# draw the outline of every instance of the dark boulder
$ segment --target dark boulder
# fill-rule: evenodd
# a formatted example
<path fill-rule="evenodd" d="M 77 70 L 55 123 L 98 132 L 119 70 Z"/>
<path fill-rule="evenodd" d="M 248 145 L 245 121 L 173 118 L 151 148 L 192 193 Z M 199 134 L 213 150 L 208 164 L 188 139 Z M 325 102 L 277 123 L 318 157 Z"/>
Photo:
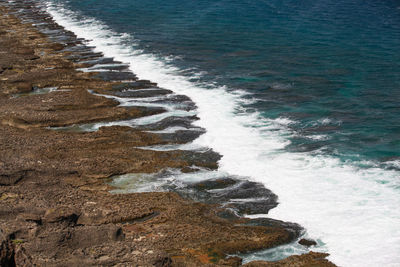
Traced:
<path fill-rule="evenodd" d="M 317 245 L 317 242 L 313 240 L 309 239 L 303 239 L 305 238 L 301 239 L 298 243 L 304 246 L 308 247 Z"/>

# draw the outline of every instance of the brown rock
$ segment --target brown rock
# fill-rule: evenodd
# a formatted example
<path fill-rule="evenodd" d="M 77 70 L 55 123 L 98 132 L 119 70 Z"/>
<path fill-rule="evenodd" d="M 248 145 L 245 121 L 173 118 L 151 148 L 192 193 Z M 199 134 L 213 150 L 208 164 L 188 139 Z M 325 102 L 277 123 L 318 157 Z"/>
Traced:
<path fill-rule="evenodd" d="M 5 267 L 11 267 L 15 266 L 15 247 L 14 245 L 8 236 L 6 236 L 4 232 L 0 229 L 0 266 Z"/>
<path fill-rule="evenodd" d="M 0 186 L 3 185 L 8 186 L 17 184 L 20 181 L 26 176 L 29 174 L 30 170 L 18 170 L 20 171 L 15 171 L 11 173 L 5 173 L 7 172 L 0 173 Z"/>
<path fill-rule="evenodd" d="M 17 90 L 21 93 L 28 93 L 33 91 L 33 87 L 31 83 L 27 82 L 21 82 L 16 85 Z"/>
<path fill-rule="evenodd" d="M 303 239 L 305 238 L 301 239 L 298 243 L 304 246 L 308 247 L 317 245 L 317 242 L 313 240 L 309 239 Z"/>
<path fill-rule="evenodd" d="M 157 256 L 153 264 L 153 266 L 158 267 L 171 267 L 172 265 L 172 260 L 170 256 L 166 254 L 162 254 L 162 255 Z"/>
<path fill-rule="evenodd" d="M 225 259 L 219 261 L 218 264 L 230 266 L 234 267 L 238 267 L 242 265 L 242 259 L 239 257 L 235 256 L 233 257 L 229 257 Z"/>
<path fill-rule="evenodd" d="M 23 246 L 19 246 L 16 248 L 15 255 L 15 266 L 22 267 L 29 267 L 34 266 L 32 262 L 32 258 L 26 252 Z"/>
<path fill-rule="evenodd" d="M 59 206 L 59 207 L 48 209 L 45 214 L 43 220 L 43 222 L 47 223 L 62 222 L 66 222 L 73 225 L 76 224 L 77 221 L 79 217 L 79 213 L 76 208 L 72 207 L 64 206 Z"/>
<path fill-rule="evenodd" d="M 300 255 L 291 256 L 285 259 L 276 262 L 256 261 L 250 262 L 242 266 L 245 267 L 295 267 L 312 267 L 310 266 L 319 267 L 335 267 L 336 265 L 325 259 L 329 254 L 326 253 L 310 252 L 309 253 Z"/>
<path fill-rule="evenodd" d="M 185 167 L 180 170 L 184 173 L 190 173 L 198 171 L 199 170 L 191 167 Z"/>
<path fill-rule="evenodd" d="M 92 226 L 76 227 L 65 233 L 68 239 L 66 239 L 66 243 L 69 247 L 74 248 L 83 248 L 90 247 L 107 243 L 111 243 L 117 241 L 122 241 L 125 237 L 123 232 L 121 228 L 117 226 L 109 224 L 110 225 Z"/>
<path fill-rule="evenodd" d="M 38 224 L 41 224 L 42 223 L 41 216 L 38 214 L 28 213 L 24 213 L 18 216 L 20 219 L 30 222 L 28 221 L 34 222 Z"/>
<path fill-rule="evenodd" d="M 34 50 L 34 49 L 26 47 L 19 47 L 14 49 L 16 54 L 19 55 L 33 55 L 35 53 Z"/>
<path fill-rule="evenodd" d="M 54 43 L 48 46 L 49 48 L 54 50 L 55 51 L 59 51 L 65 48 L 65 46 L 61 44 L 57 43 Z"/>

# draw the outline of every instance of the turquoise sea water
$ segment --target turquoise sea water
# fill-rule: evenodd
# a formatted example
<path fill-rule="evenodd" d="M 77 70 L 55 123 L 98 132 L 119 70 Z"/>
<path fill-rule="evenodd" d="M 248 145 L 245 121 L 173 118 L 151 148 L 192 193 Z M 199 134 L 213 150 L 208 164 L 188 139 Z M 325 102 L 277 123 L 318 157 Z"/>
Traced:
<path fill-rule="evenodd" d="M 258 101 L 244 106 L 250 112 L 256 110 L 268 118 L 287 118 L 294 122 L 288 125 L 297 133 L 291 137 L 292 143 L 285 148 L 291 151 L 315 151 L 337 156 L 341 159 L 354 161 L 371 160 L 379 164 L 399 160 L 400 153 L 400 3 L 396 1 L 286 1 L 268 0 L 238 1 L 234 0 L 214 1 L 203 0 L 199 1 L 154 0 L 144 1 L 123 0 L 117 1 L 97 0 L 81 1 L 62 1 L 69 9 L 78 11 L 83 15 L 101 20 L 115 31 L 132 34 L 138 42 L 139 48 L 162 57 L 172 57 L 174 64 L 186 70 L 186 74 L 201 73 L 200 80 L 226 86 L 231 90 L 243 89 L 251 93 L 247 97 Z"/>

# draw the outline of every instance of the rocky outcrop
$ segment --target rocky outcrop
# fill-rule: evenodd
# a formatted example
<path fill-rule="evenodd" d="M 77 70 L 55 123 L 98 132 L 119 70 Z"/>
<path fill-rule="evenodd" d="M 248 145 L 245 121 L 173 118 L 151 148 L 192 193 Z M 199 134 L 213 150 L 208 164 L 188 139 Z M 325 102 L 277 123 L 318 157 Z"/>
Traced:
<path fill-rule="evenodd" d="M 300 267 L 316 266 L 321 267 L 332 267 L 337 266 L 325 259 L 329 255 L 325 253 L 310 252 L 306 254 L 300 255 L 291 256 L 286 259 L 277 262 L 273 262 L 255 261 L 242 265 L 245 267 L 295 267 L 293 266 Z"/>
<path fill-rule="evenodd" d="M 30 256 L 25 253 L 25 249 L 20 244 L 21 241 L 16 239 L 13 233 L 8 235 L 0 229 L 0 266 L 5 267 L 12 267 L 19 266 L 24 267 L 33 266 L 32 260 Z"/>
<path fill-rule="evenodd" d="M 304 238 L 300 240 L 299 241 L 298 243 L 304 246 L 308 247 L 317 245 L 317 242 L 313 240 L 309 239 L 304 239 Z"/>

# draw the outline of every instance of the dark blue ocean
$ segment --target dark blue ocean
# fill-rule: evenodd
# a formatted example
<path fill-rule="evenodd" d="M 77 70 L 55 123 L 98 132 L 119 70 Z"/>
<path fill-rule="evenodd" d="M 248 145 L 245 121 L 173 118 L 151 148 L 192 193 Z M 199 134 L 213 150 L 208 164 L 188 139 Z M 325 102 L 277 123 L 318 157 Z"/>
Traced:
<path fill-rule="evenodd" d="M 188 96 L 198 105 L 199 126 L 208 131 L 192 144 L 209 147 L 223 155 L 218 172 L 243 177 L 263 183 L 279 196 L 279 205 L 267 214 L 272 218 L 296 222 L 305 227 L 307 236 L 318 241 L 318 246 L 312 249 L 331 253 L 330 259 L 340 266 L 400 266 L 400 84 L 400 1 L 289 0 L 200 0 L 196 1 L 158 0 L 139 1 L 135 0 L 61 0 L 41 1 L 46 3 L 47 11 L 62 25 L 88 41 L 96 50 L 129 64 L 139 78 L 152 80 L 160 86 Z M 275 260 L 293 254 L 304 253 L 294 244 L 252 255 L 249 259 Z M 215 178 L 216 172 L 201 172 L 196 179 Z M 187 182 L 195 178 L 180 175 Z"/>

